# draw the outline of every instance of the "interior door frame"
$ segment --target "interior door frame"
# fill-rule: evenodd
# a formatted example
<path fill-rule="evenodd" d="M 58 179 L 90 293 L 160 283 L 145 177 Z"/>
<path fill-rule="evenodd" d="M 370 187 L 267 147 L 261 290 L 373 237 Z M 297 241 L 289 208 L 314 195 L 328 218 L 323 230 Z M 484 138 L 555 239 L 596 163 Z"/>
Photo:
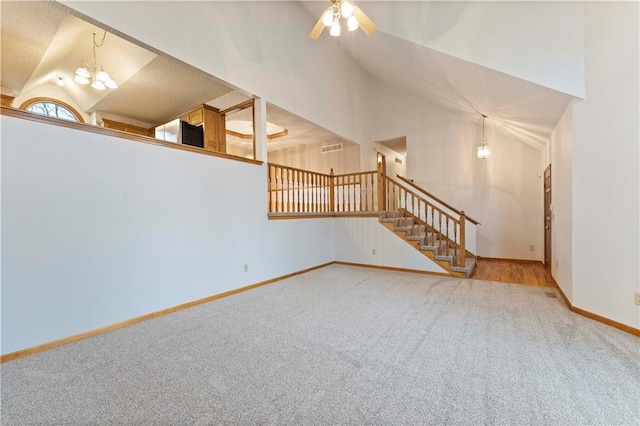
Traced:
<path fill-rule="evenodd" d="M 544 207 L 543 212 L 544 234 L 544 263 L 545 267 L 550 267 L 552 260 L 552 192 L 551 181 L 552 177 L 551 172 L 551 164 L 549 164 L 543 173 L 543 198 Z"/>

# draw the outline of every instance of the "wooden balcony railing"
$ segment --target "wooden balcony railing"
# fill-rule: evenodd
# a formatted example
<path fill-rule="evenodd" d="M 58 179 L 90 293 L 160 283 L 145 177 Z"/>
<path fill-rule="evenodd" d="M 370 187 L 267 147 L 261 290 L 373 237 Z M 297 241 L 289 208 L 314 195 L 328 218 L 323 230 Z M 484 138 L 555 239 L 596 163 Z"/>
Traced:
<path fill-rule="evenodd" d="M 464 268 L 466 255 L 465 244 L 465 230 L 466 216 L 464 211 L 460 211 L 459 217 L 449 214 L 407 186 L 387 176 L 383 176 L 387 212 L 401 210 L 405 216 L 414 218 L 412 228 L 424 226 L 424 232 L 433 235 L 430 244 L 439 247 L 440 253 L 453 256 L 453 264 Z"/>
<path fill-rule="evenodd" d="M 330 174 L 325 174 L 269 163 L 268 168 L 268 199 L 269 213 L 325 213 L 329 214 L 378 211 L 377 202 L 378 177 L 376 171 L 349 173 L 350 174 L 333 175 L 333 168 Z"/>

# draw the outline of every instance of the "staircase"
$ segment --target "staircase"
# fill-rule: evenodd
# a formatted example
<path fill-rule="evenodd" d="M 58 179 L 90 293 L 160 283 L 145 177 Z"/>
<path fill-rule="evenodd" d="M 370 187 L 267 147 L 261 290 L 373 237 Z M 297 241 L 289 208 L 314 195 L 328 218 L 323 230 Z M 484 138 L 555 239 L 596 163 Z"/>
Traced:
<path fill-rule="evenodd" d="M 463 278 L 468 278 L 473 271 L 476 265 L 476 260 L 474 256 L 464 253 L 465 257 L 464 267 L 458 266 L 461 253 L 456 243 L 447 238 L 441 233 L 429 226 L 424 224 L 419 224 L 419 220 L 402 209 L 391 211 L 385 211 L 380 217 L 380 222 L 388 229 L 408 243 L 448 272 L 453 276 Z"/>
<path fill-rule="evenodd" d="M 268 163 L 268 196 L 269 216 L 281 218 L 343 216 L 377 216 L 383 225 L 453 276 L 463 278 L 468 278 L 476 266 L 476 229 L 478 222 L 404 177 L 397 175 L 397 180 L 387 175 L 383 161 L 376 170 L 339 175 L 318 173 L 272 163 Z"/>

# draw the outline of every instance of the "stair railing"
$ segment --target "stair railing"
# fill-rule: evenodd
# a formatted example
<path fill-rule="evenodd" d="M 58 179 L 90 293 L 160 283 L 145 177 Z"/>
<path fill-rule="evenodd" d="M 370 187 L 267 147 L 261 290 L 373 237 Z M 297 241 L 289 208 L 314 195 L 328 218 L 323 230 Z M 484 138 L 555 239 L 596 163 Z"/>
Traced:
<path fill-rule="evenodd" d="M 402 211 L 404 216 L 413 218 L 412 230 L 424 225 L 425 235 L 432 234 L 431 244 L 443 249 L 446 255 L 450 255 L 451 250 L 453 250 L 453 265 L 465 268 L 466 252 L 466 232 L 465 227 L 467 218 L 463 210 L 458 217 L 448 213 L 407 186 L 387 176 L 383 177 L 386 203 L 385 210 L 390 211 Z"/>
<path fill-rule="evenodd" d="M 304 213 L 327 214 L 365 212 L 377 211 L 377 199 L 378 177 L 376 171 L 360 172 L 335 175 L 332 168 L 330 174 L 319 173 L 287 166 L 268 163 L 268 213 Z"/>

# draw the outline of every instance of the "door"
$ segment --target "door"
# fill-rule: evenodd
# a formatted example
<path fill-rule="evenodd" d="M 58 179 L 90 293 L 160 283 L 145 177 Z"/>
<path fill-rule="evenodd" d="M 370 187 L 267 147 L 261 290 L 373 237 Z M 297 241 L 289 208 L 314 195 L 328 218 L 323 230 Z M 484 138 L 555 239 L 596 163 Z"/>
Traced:
<path fill-rule="evenodd" d="M 551 267 L 551 242 L 552 210 L 551 178 L 551 164 L 544 170 L 544 222 L 545 226 L 544 247 L 544 259 L 545 267 Z"/>

